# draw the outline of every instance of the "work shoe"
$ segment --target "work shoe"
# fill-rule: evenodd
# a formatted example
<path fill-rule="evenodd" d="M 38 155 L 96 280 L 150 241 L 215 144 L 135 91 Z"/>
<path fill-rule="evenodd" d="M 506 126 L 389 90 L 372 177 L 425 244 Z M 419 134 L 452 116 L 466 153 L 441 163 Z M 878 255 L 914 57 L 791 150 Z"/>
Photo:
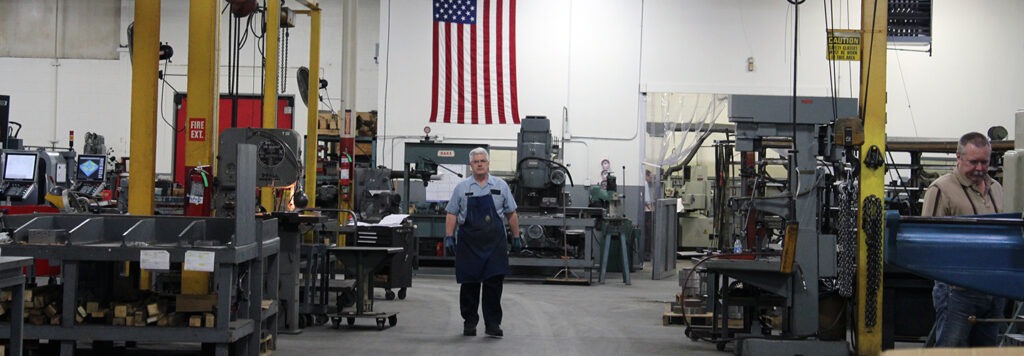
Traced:
<path fill-rule="evenodd" d="M 465 327 L 463 333 L 464 336 L 476 336 L 477 334 L 476 329 L 474 328 Z"/>
<path fill-rule="evenodd" d="M 501 328 L 496 326 L 495 327 L 487 328 L 485 330 L 485 334 L 492 337 L 498 338 L 502 338 L 503 336 L 503 332 Z"/>

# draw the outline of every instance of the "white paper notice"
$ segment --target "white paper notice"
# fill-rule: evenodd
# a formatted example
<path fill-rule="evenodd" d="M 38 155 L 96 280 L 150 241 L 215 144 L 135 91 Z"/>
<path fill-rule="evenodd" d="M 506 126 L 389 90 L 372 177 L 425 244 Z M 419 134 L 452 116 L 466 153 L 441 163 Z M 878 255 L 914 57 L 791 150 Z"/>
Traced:
<path fill-rule="evenodd" d="M 406 214 L 392 214 L 382 218 L 378 225 L 387 226 L 398 226 L 410 215 Z"/>
<path fill-rule="evenodd" d="M 215 253 L 211 251 L 191 251 L 186 251 L 184 265 L 184 270 L 191 271 L 213 272 L 215 264 L 214 259 Z"/>
<path fill-rule="evenodd" d="M 467 170 L 467 165 L 453 164 L 443 164 L 437 171 L 440 179 L 429 182 L 425 190 L 427 201 L 449 201 L 456 185 L 466 178 L 457 177 L 452 171 L 458 172 L 465 177 Z"/>
<path fill-rule="evenodd" d="M 140 250 L 140 268 L 146 270 L 170 270 L 169 256 L 169 252 L 164 250 Z"/>

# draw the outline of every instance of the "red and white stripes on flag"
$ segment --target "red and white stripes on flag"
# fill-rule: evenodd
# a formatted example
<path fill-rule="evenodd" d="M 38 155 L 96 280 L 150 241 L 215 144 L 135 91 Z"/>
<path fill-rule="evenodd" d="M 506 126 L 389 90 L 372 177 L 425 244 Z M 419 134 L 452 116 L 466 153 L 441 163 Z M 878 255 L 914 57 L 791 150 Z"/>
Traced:
<path fill-rule="evenodd" d="M 433 68 L 430 122 L 465 124 L 503 124 L 520 122 L 517 99 L 516 70 L 516 0 L 433 0 Z"/>

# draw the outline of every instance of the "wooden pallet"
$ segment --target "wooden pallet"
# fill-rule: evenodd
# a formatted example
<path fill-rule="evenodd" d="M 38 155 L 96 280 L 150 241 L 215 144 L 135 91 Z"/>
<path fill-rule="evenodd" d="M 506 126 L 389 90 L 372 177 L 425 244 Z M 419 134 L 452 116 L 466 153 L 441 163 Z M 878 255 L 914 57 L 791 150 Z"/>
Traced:
<path fill-rule="evenodd" d="M 674 325 L 686 325 L 686 321 L 683 320 L 684 316 L 688 321 L 691 326 L 711 326 L 712 313 L 692 314 L 683 315 L 682 313 L 668 311 L 663 314 L 663 326 Z M 743 321 L 739 319 L 729 319 L 729 328 L 743 328 Z"/>

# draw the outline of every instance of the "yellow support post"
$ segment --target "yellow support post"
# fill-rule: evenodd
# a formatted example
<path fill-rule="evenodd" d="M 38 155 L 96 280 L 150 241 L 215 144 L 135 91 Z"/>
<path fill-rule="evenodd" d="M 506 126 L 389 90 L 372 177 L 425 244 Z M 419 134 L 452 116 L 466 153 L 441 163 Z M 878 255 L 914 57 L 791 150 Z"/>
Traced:
<path fill-rule="evenodd" d="M 883 270 L 881 260 L 883 256 L 881 236 L 876 236 L 877 241 L 874 249 L 869 247 L 863 219 L 868 198 L 874 197 L 880 200 L 884 198 L 885 165 L 872 169 L 867 166 L 869 152 L 874 146 L 881 157 L 885 157 L 886 87 L 887 1 L 864 1 L 862 7 L 862 42 L 860 101 L 860 111 L 863 118 L 864 130 L 864 143 L 861 147 L 860 154 L 861 161 L 860 178 L 858 233 L 859 248 L 857 268 L 857 355 L 877 355 L 881 353 L 882 333 L 882 280 Z M 873 315 L 868 315 L 867 304 L 875 305 L 875 309 Z M 884 226 L 879 213 L 878 220 L 873 225 L 877 227 Z M 872 260 L 878 268 L 873 270 L 868 267 Z M 874 320 L 873 326 L 868 324 L 869 317 Z M 874 281 L 878 283 L 870 286 L 869 281 Z"/>
<path fill-rule="evenodd" d="M 219 10 L 220 0 L 190 0 L 189 13 L 189 42 L 187 96 L 187 119 L 191 136 L 193 125 L 202 125 L 203 134 L 188 138 L 185 142 L 185 171 L 189 172 L 196 166 L 210 166 L 206 172 L 212 173 L 214 145 L 217 138 L 219 91 L 219 51 L 220 17 Z M 182 271 L 181 286 L 181 294 L 209 294 L 210 272 Z M 208 205 L 213 202 L 203 202 Z"/>
<path fill-rule="evenodd" d="M 131 119 L 130 162 L 131 167 L 129 179 L 128 212 L 134 215 L 154 215 L 154 194 L 156 135 L 156 119 L 158 100 L 159 42 L 160 20 L 160 0 L 139 2 L 135 4 L 132 70 Z M 140 273 L 139 289 L 149 290 L 150 281 L 148 273 Z M 129 271 L 127 261 L 124 270 Z"/>
<path fill-rule="evenodd" d="M 309 15 L 311 20 L 310 35 L 309 69 L 308 88 L 299 88 L 299 90 L 307 90 L 308 97 L 307 110 L 307 133 L 305 153 L 305 183 L 304 191 L 309 200 L 309 207 L 315 207 L 316 197 L 316 167 L 317 163 L 319 99 L 318 93 L 319 89 L 320 39 L 321 25 L 321 10 L 313 4 L 309 5 L 310 9 Z"/>
<path fill-rule="evenodd" d="M 278 0 L 267 1 L 265 53 L 266 59 L 264 75 L 263 99 L 262 128 L 277 128 L 278 79 L 279 53 L 281 4 Z M 265 187 L 261 189 L 260 205 L 269 212 L 275 211 L 274 206 L 273 188 Z"/>
<path fill-rule="evenodd" d="M 135 2 L 132 70 L 130 163 L 131 167 L 129 180 L 130 186 L 128 204 L 129 213 L 135 215 L 154 215 L 154 191 L 157 111 L 158 99 L 159 43 L 161 0 L 155 0 Z"/>

